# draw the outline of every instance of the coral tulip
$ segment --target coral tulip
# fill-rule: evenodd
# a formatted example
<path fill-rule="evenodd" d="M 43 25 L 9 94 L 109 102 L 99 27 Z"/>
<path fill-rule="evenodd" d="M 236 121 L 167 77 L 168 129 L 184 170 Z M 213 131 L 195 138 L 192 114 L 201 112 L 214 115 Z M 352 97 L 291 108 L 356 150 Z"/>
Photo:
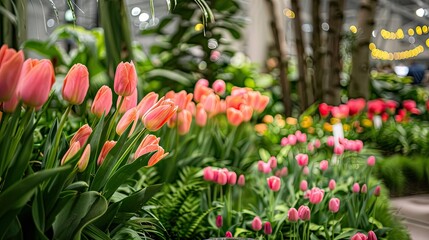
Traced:
<path fill-rule="evenodd" d="M 322 160 L 320 163 L 320 168 L 322 171 L 326 171 L 328 169 L 329 163 L 327 160 Z"/>
<path fill-rule="evenodd" d="M 308 165 L 308 155 L 306 154 L 297 154 L 295 158 L 299 166 L 303 167 Z"/>
<path fill-rule="evenodd" d="M 89 88 L 89 74 L 88 70 L 86 66 L 81 64 L 74 64 L 65 77 L 62 89 L 62 93 L 63 99 L 71 104 L 76 105 L 80 105 L 84 100 L 86 96 L 87 92 Z"/>
<path fill-rule="evenodd" d="M 267 182 L 268 186 L 271 190 L 276 192 L 280 190 L 281 185 L 281 181 L 279 177 L 274 176 L 270 176 L 272 177 L 267 178 Z"/>
<path fill-rule="evenodd" d="M 98 90 L 91 107 L 91 111 L 95 116 L 99 118 L 104 114 L 104 115 L 108 115 L 111 109 L 112 103 L 112 92 L 111 90 L 108 86 L 104 85 Z"/>
<path fill-rule="evenodd" d="M 120 136 L 126 131 L 128 127 L 132 124 L 131 130 L 129 132 L 129 136 L 132 134 L 135 128 L 138 121 L 138 115 L 137 108 L 134 107 L 134 108 L 129 109 L 121 118 L 118 123 L 116 129 L 116 133 Z"/>
<path fill-rule="evenodd" d="M 24 63 L 23 67 L 23 71 L 21 73 L 21 77 L 19 89 L 19 96 L 23 103 L 28 106 L 36 108 L 40 108 L 48 99 L 52 86 L 55 81 L 54 69 L 52 63 L 48 60 L 37 60 L 27 59 Z"/>
<path fill-rule="evenodd" d="M 136 107 L 137 106 L 137 102 L 138 96 L 137 89 L 135 89 L 133 93 L 131 95 L 123 97 L 121 96 L 118 97 L 116 107 L 119 108 L 119 113 L 124 113 L 131 109 Z M 120 103 L 122 98 L 124 98 L 120 107 L 119 105 Z"/>
<path fill-rule="evenodd" d="M 222 215 L 217 215 L 216 220 L 216 226 L 217 228 L 221 228 L 223 225 L 223 219 Z"/>
<path fill-rule="evenodd" d="M 100 154 L 97 160 L 97 165 L 100 166 L 104 161 L 106 157 L 112 148 L 115 146 L 116 142 L 117 141 L 106 141 L 103 146 L 101 150 Z"/>
<path fill-rule="evenodd" d="M 255 231 L 258 231 L 262 229 L 262 223 L 261 219 L 258 216 L 254 217 L 254 218 L 251 225 L 252 225 L 252 229 Z"/>
<path fill-rule="evenodd" d="M 155 136 L 151 134 L 149 134 L 145 136 L 145 137 L 139 145 L 134 155 L 134 159 L 136 159 L 143 155 L 144 155 L 151 152 L 157 151 L 158 149 L 160 138 L 158 138 Z"/>
<path fill-rule="evenodd" d="M 374 191 L 374 196 L 378 197 L 379 196 L 380 196 L 381 191 L 381 187 L 380 186 L 376 186 L 375 190 Z"/>
<path fill-rule="evenodd" d="M 242 112 L 243 116 L 243 121 L 247 122 L 251 120 L 253 112 L 253 111 L 252 107 L 251 107 L 247 105 L 243 104 L 241 105 L 239 110 Z"/>
<path fill-rule="evenodd" d="M 91 152 L 91 147 L 89 143 L 85 148 L 80 159 L 77 164 L 78 170 L 79 172 L 83 172 L 87 167 L 89 160 Z"/>
<path fill-rule="evenodd" d="M 150 167 L 154 165 L 164 158 L 166 156 L 170 153 L 166 152 L 168 153 L 165 153 L 163 148 L 160 146 L 158 146 L 158 149 L 156 153 L 152 155 L 153 156 L 149 159 L 147 167 Z"/>
<path fill-rule="evenodd" d="M 20 75 L 24 60 L 24 55 L 22 51 L 17 52 L 13 49 L 7 47 L 7 45 L 3 45 L 0 50 L 0 74 L 1 78 L 0 79 L 0 102 L 5 102 L 10 100 L 16 92 L 20 81 Z"/>
<path fill-rule="evenodd" d="M 228 181 L 228 178 L 227 173 L 226 173 L 222 171 L 218 171 L 218 174 L 217 183 L 221 185 L 225 185 Z"/>
<path fill-rule="evenodd" d="M 239 186 L 243 187 L 245 184 L 245 179 L 244 175 L 241 174 L 238 179 L 238 182 L 237 182 Z"/>
<path fill-rule="evenodd" d="M 11 98 L 9 100 L 2 103 L 2 108 L 4 112 L 11 113 L 15 111 L 19 103 L 18 93 L 16 91 Z"/>
<path fill-rule="evenodd" d="M 75 156 L 80 149 L 81 147 L 79 142 L 74 142 L 67 151 L 64 155 L 61 161 L 61 165 L 63 165 L 68 161 L 74 156 Z"/>
<path fill-rule="evenodd" d="M 137 74 L 133 62 L 130 63 L 126 62 L 122 62 L 117 65 L 114 81 L 114 90 L 116 94 L 123 97 L 132 95 L 135 90 L 137 86 Z"/>
<path fill-rule="evenodd" d="M 79 129 L 74 135 L 70 141 L 70 145 L 71 145 L 75 142 L 79 142 L 80 144 L 80 146 L 84 146 L 84 145 L 88 139 L 92 132 L 92 128 L 87 124 L 86 124 L 79 128 Z"/>
<path fill-rule="evenodd" d="M 264 232 L 267 236 L 268 235 L 272 234 L 272 227 L 270 222 L 265 222 L 264 225 Z"/>
<path fill-rule="evenodd" d="M 212 85 L 212 87 L 215 93 L 221 95 L 225 93 L 226 85 L 224 81 L 219 79 L 215 81 Z"/>
<path fill-rule="evenodd" d="M 195 115 L 196 124 L 201 127 L 205 126 L 207 122 L 207 112 L 206 112 L 201 104 L 198 104 L 196 110 L 196 117 Z"/>
<path fill-rule="evenodd" d="M 156 131 L 160 129 L 176 112 L 177 110 L 177 106 L 170 100 L 166 100 L 162 97 L 156 104 L 143 115 L 142 120 L 146 128 L 150 131 Z"/>
<path fill-rule="evenodd" d="M 159 95 L 153 92 L 151 92 L 148 94 L 138 103 L 137 108 L 139 116 L 139 118 L 142 118 L 142 116 L 157 102 Z"/>
<path fill-rule="evenodd" d="M 178 130 L 179 135 L 183 135 L 188 133 L 190 130 L 191 125 L 192 121 L 192 114 L 188 110 L 184 109 L 177 114 L 177 118 Z"/>
<path fill-rule="evenodd" d="M 340 199 L 336 198 L 332 198 L 331 200 L 330 198 L 329 205 L 329 210 L 334 213 L 337 213 L 339 211 L 340 205 Z"/>
<path fill-rule="evenodd" d="M 234 108 L 228 108 L 227 111 L 227 118 L 230 124 L 234 126 L 236 126 L 240 125 L 243 121 L 244 116 L 243 116 L 242 112 Z"/>
<path fill-rule="evenodd" d="M 290 208 L 288 211 L 288 220 L 291 222 L 297 222 L 299 219 L 298 211 L 294 208 Z"/>
<path fill-rule="evenodd" d="M 299 207 L 298 211 L 298 215 L 301 220 L 306 221 L 310 220 L 311 216 L 311 212 L 309 207 L 304 205 L 303 205 Z"/>

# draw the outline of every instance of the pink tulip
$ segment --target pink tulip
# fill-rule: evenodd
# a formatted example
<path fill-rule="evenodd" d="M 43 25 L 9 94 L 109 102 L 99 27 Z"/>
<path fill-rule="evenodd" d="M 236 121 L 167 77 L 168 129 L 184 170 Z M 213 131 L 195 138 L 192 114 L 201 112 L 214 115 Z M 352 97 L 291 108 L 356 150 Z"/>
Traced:
<path fill-rule="evenodd" d="M 217 170 L 213 170 L 213 177 L 212 181 L 216 183 L 217 183 L 218 178 L 219 174 L 219 171 Z"/>
<path fill-rule="evenodd" d="M 177 117 L 178 131 L 179 135 L 183 135 L 187 134 L 190 130 L 191 125 L 192 121 L 192 114 L 187 110 L 185 109 L 177 113 Z"/>
<path fill-rule="evenodd" d="M 398 103 L 396 101 L 392 100 L 386 100 L 385 105 L 386 110 L 391 114 L 394 114 L 398 105 Z"/>
<path fill-rule="evenodd" d="M 106 141 L 103 146 L 101 150 L 100 154 L 97 160 L 97 165 L 100 166 L 104 161 L 106 157 L 112 148 L 115 146 L 116 142 L 117 141 Z"/>
<path fill-rule="evenodd" d="M 195 115 L 196 124 L 201 127 L 204 127 L 206 125 L 207 121 L 207 112 L 206 112 L 201 104 L 198 104 L 196 110 L 196 117 Z"/>
<path fill-rule="evenodd" d="M 165 153 L 163 148 L 160 146 L 158 146 L 158 148 L 157 152 L 152 155 L 148 162 L 148 163 L 147 167 L 151 167 L 153 166 L 161 160 L 170 153 L 166 152 L 168 153 Z"/>
<path fill-rule="evenodd" d="M 17 52 L 13 49 L 8 47 L 7 45 L 3 45 L 0 50 L 0 77 L 1 75 L 0 82 L 0 102 L 6 102 L 10 100 L 16 93 L 17 89 L 20 82 L 20 75 L 24 60 L 24 55 L 22 51 Z"/>
<path fill-rule="evenodd" d="M 271 156 L 268 162 L 272 170 L 273 169 L 277 167 L 277 158 L 275 156 Z"/>
<path fill-rule="evenodd" d="M 120 136 L 126 131 L 128 127 L 132 124 L 131 131 L 130 129 L 129 136 L 133 133 L 133 132 L 135 128 L 138 121 L 138 117 L 137 108 L 131 108 L 125 113 L 119 121 L 116 128 L 116 133 Z"/>
<path fill-rule="evenodd" d="M 315 149 L 316 148 L 320 148 L 321 144 L 320 140 L 318 139 L 317 138 L 314 142 Z"/>
<path fill-rule="evenodd" d="M 368 240 L 377 240 L 377 236 L 376 235 L 373 231 L 369 231 L 368 234 Z"/>
<path fill-rule="evenodd" d="M 98 90 L 91 107 L 91 111 L 93 114 L 99 118 L 104 114 L 104 115 L 108 115 L 111 109 L 112 103 L 112 92 L 111 90 L 108 86 L 104 85 Z"/>
<path fill-rule="evenodd" d="M 303 171 L 303 175 L 307 175 L 305 176 L 309 175 L 310 171 L 308 167 L 309 166 L 304 166 L 303 169 L 302 173 Z"/>
<path fill-rule="evenodd" d="M 213 181 L 213 171 L 211 167 L 207 167 L 203 169 L 203 177 L 205 181 Z"/>
<path fill-rule="evenodd" d="M 367 240 L 367 236 L 365 234 L 361 233 L 357 233 L 353 236 L 352 236 L 351 240 Z"/>
<path fill-rule="evenodd" d="M 291 222 L 297 222 L 299 219 L 298 211 L 294 208 L 290 208 L 288 211 L 288 220 Z"/>
<path fill-rule="evenodd" d="M 288 138 L 287 137 L 283 137 L 281 140 L 281 146 L 283 147 L 288 145 Z"/>
<path fill-rule="evenodd" d="M 264 233 L 267 235 L 271 235 L 272 233 L 272 227 L 270 222 L 265 222 L 264 225 Z"/>
<path fill-rule="evenodd" d="M 292 134 L 291 134 L 289 135 L 288 136 L 288 144 L 292 146 L 294 146 L 296 144 L 297 140 L 296 136 Z"/>
<path fill-rule="evenodd" d="M 122 105 L 119 107 L 120 101 L 121 103 L 122 96 L 119 96 L 117 100 L 117 104 L 116 107 L 119 108 L 119 112 L 120 114 L 124 113 L 129 110 L 136 107 L 137 105 L 137 97 L 138 99 L 137 89 L 135 89 L 135 90 L 131 95 L 123 97 L 125 99 L 122 101 Z"/>
<path fill-rule="evenodd" d="M 331 179 L 329 182 L 328 186 L 331 191 L 333 191 L 336 187 L 336 183 L 334 179 Z"/>
<path fill-rule="evenodd" d="M 247 122 L 251 120 L 253 112 L 253 111 L 252 107 L 251 107 L 247 105 L 243 104 L 241 105 L 239 110 L 242 112 L 243 116 L 243 121 Z"/>
<path fill-rule="evenodd" d="M 75 156 L 80 149 L 81 147 L 79 142 L 74 142 L 76 143 L 73 143 L 64 155 L 61 161 L 61 165 L 63 165 L 73 157 Z"/>
<path fill-rule="evenodd" d="M 200 79 L 196 82 L 195 86 L 203 86 L 208 87 L 209 85 L 209 81 L 206 79 Z"/>
<path fill-rule="evenodd" d="M 252 228 L 254 231 L 258 231 L 262 229 L 262 223 L 261 219 L 257 216 L 255 217 L 254 218 L 252 222 Z"/>
<path fill-rule="evenodd" d="M 52 86 L 55 81 L 55 77 L 53 65 L 50 61 L 45 59 L 41 60 L 37 60 L 27 59 L 24 63 L 23 68 L 21 73 L 21 77 L 18 95 L 24 104 L 28 106 L 36 108 L 40 108 L 48 99 Z"/>
<path fill-rule="evenodd" d="M 298 211 L 298 215 L 301 220 L 305 221 L 309 221 L 311 217 L 311 212 L 309 207 L 304 205 L 303 205 L 299 207 Z"/>
<path fill-rule="evenodd" d="M 258 171 L 266 174 L 270 173 L 272 169 L 271 170 L 270 163 L 265 163 L 265 162 L 261 160 L 259 161 L 258 162 Z"/>
<path fill-rule="evenodd" d="M 217 183 L 221 185 L 225 185 L 228 181 L 228 178 L 227 173 L 226 173 L 222 171 L 218 171 L 218 174 Z"/>
<path fill-rule="evenodd" d="M 89 160 L 91 151 L 91 147 L 89 143 L 85 148 L 80 159 L 77 164 L 78 170 L 79 172 L 83 172 L 87 167 Z"/>
<path fill-rule="evenodd" d="M 71 145 L 75 142 L 79 142 L 80 144 L 80 146 L 84 146 L 85 144 L 92 132 L 92 128 L 87 124 L 86 124 L 79 128 L 79 129 L 74 135 L 70 141 L 70 145 Z"/>
<path fill-rule="evenodd" d="M 307 190 L 308 186 L 308 184 L 306 180 L 302 180 L 300 184 L 300 190 L 304 192 Z"/>
<path fill-rule="evenodd" d="M 327 139 L 327 144 L 329 147 L 333 147 L 335 143 L 335 140 L 333 136 L 329 136 Z"/>
<path fill-rule="evenodd" d="M 341 104 L 343 105 L 336 106 L 331 108 L 331 113 L 334 118 L 338 118 L 340 119 L 347 118 L 349 114 L 349 107 L 347 105 Z"/>
<path fill-rule="evenodd" d="M 310 194 L 309 199 L 310 203 L 314 204 L 318 204 L 323 200 L 324 194 L 324 190 L 316 187 L 315 187 L 310 190 Z"/>
<path fill-rule="evenodd" d="M 244 175 L 241 174 L 238 179 L 238 185 L 242 187 L 245 185 L 245 179 Z"/>
<path fill-rule="evenodd" d="M 226 238 L 232 238 L 233 236 L 231 232 L 229 231 L 227 231 L 225 235 Z"/>
<path fill-rule="evenodd" d="M 142 120 L 146 128 L 150 131 L 156 131 L 160 129 L 176 112 L 177 110 L 177 106 L 170 100 L 164 100 L 164 98 L 161 98 L 153 107 L 149 109 L 147 113 L 142 117 Z"/>
<path fill-rule="evenodd" d="M 139 118 L 142 118 L 145 113 L 157 102 L 159 96 L 155 92 L 151 92 L 148 94 L 138 103 L 137 108 L 139 114 Z"/>
<path fill-rule="evenodd" d="M 217 228 L 221 228 L 223 225 L 223 219 L 222 215 L 217 215 L 216 220 L 216 226 Z"/>
<path fill-rule="evenodd" d="M 237 181 L 237 174 L 234 172 L 229 172 L 228 175 L 228 184 L 231 185 L 235 185 Z"/>
<path fill-rule="evenodd" d="M 363 184 L 361 188 L 361 193 L 362 193 L 366 194 L 367 192 L 367 185 L 365 184 Z"/>
<path fill-rule="evenodd" d="M 288 174 L 288 170 L 287 167 L 284 167 L 282 168 L 280 174 L 281 172 L 281 176 L 286 176 Z"/>
<path fill-rule="evenodd" d="M 308 155 L 306 154 L 297 154 L 295 158 L 299 166 L 303 167 L 308 165 Z"/>
<path fill-rule="evenodd" d="M 76 105 L 80 105 L 84 100 L 86 96 L 87 92 L 89 88 L 89 74 L 88 70 L 86 66 L 78 63 L 78 64 L 73 65 L 65 77 L 62 89 L 62 93 L 63 99 L 71 104 Z"/>
<path fill-rule="evenodd" d="M 380 196 L 381 191 L 381 187 L 380 186 L 376 186 L 375 190 L 374 191 L 374 196 L 378 197 L 379 196 Z"/>
<path fill-rule="evenodd" d="M 139 145 L 134 155 L 134 160 L 148 153 L 153 152 L 158 150 L 159 142 L 160 138 L 157 138 L 156 136 L 149 134 L 145 136 L 145 137 Z"/>
<path fill-rule="evenodd" d="M 358 183 L 354 183 L 353 188 L 352 186 L 352 191 L 355 193 L 359 193 L 360 189 L 360 187 Z"/>
<path fill-rule="evenodd" d="M 344 149 L 343 145 L 338 144 L 338 146 L 337 144 L 334 148 L 334 154 L 339 155 L 340 155 L 344 153 Z"/>
<path fill-rule="evenodd" d="M 402 103 L 403 106 L 406 110 L 411 112 L 413 108 L 414 110 L 416 107 L 416 102 L 413 100 L 404 100 Z"/>
<path fill-rule="evenodd" d="M 329 202 L 329 210 L 334 213 L 337 213 L 339 211 L 340 205 L 340 199 L 336 198 L 331 198 Z"/>
<path fill-rule="evenodd" d="M 315 148 L 313 144 L 314 143 L 309 142 L 307 145 L 307 150 L 311 152 L 313 152 Z"/>
<path fill-rule="evenodd" d="M 217 80 L 213 83 L 212 87 L 216 94 L 223 95 L 225 93 L 226 85 L 224 81 L 219 79 Z"/>
<path fill-rule="evenodd" d="M 352 116 L 356 115 L 362 111 L 365 107 L 366 104 L 365 99 L 361 98 L 357 98 L 359 99 L 350 99 L 347 103 L 348 108 L 349 106 L 349 112 L 350 116 Z"/>
<path fill-rule="evenodd" d="M 297 141 L 302 143 L 307 141 L 307 135 L 305 133 L 301 133 L 301 131 L 297 131 L 295 134 L 295 135 L 297 139 Z"/>
<path fill-rule="evenodd" d="M 373 166 L 375 165 L 376 161 L 375 157 L 373 156 L 369 156 L 371 157 L 368 157 L 367 161 L 367 165 L 372 167 Z"/>
<path fill-rule="evenodd" d="M 122 62 L 117 65 L 114 81 L 114 90 L 116 94 L 123 97 L 132 95 L 135 90 L 137 86 L 137 74 L 133 62 L 130 63 L 126 62 Z"/>
<path fill-rule="evenodd" d="M 271 190 L 275 192 L 279 191 L 281 186 L 281 182 L 280 178 L 279 178 L 275 176 L 270 176 L 272 177 L 267 178 L 267 182 L 268 186 Z"/>
<path fill-rule="evenodd" d="M 320 163 L 320 168 L 322 171 L 326 171 L 328 168 L 329 162 L 326 160 L 322 160 Z"/>

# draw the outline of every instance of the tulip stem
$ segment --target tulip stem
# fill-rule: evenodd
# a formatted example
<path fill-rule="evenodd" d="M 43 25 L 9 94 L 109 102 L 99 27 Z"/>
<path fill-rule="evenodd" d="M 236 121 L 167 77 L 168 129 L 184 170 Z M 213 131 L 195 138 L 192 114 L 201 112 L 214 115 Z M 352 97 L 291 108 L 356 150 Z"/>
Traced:
<path fill-rule="evenodd" d="M 50 152 L 49 152 L 45 167 L 43 168 L 48 169 L 49 169 L 54 167 L 55 163 L 54 161 L 58 151 L 58 147 L 61 137 L 63 128 L 67 118 L 71 110 L 72 106 L 73 105 L 68 105 L 65 112 L 62 116 L 60 122 L 55 136 L 54 141 L 53 147 L 52 147 Z"/>
<path fill-rule="evenodd" d="M 228 204 L 227 207 L 227 226 L 231 226 L 232 212 L 232 208 L 231 195 L 232 187 L 233 186 L 229 185 L 227 187 L 227 194 L 226 192 L 227 196 L 226 195 L 227 199 L 226 203 Z"/>
<path fill-rule="evenodd" d="M 116 119 L 119 113 L 119 111 L 123 103 L 124 99 L 124 97 L 122 96 L 119 97 L 121 98 L 118 106 L 109 124 L 109 128 L 108 129 L 107 134 L 106 136 L 110 139 L 111 137 L 112 132 L 111 134 L 111 132 L 114 124 L 116 123 Z"/>

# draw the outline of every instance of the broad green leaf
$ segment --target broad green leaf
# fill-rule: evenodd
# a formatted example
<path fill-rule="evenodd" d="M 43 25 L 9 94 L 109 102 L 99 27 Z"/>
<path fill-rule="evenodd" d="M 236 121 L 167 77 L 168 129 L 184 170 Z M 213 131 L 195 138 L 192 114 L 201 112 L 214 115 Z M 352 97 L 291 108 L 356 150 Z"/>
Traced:
<path fill-rule="evenodd" d="M 54 239 L 63 239 L 67 240 L 72 239 L 80 239 L 81 232 L 83 228 L 92 222 L 96 219 L 104 214 L 107 209 L 108 204 L 105 198 L 97 192 L 93 191 L 89 191 L 77 195 L 70 199 L 67 203 L 59 213 L 53 224 Z"/>
<path fill-rule="evenodd" d="M 122 204 L 119 210 L 119 212 L 136 212 L 149 200 L 157 193 L 162 189 L 163 184 L 155 184 L 157 185 L 153 185 L 146 187 L 146 188 L 134 193 L 122 200 Z"/>
<path fill-rule="evenodd" d="M 112 204 L 110 204 L 108 208 L 104 214 L 93 223 L 97 228 L 102 229 L 107 229 L 114 219 L 119 210 L 122 203 L 121 200 L 120 202 L 116 202 Z"/>
<path fill-rule="evenodd" d="M 111 239 L 108 234 L 107 234 L 103 231 L 92 224 L 91 224 L 84 228 L 82 233 L 90 239 L 97 240 L 107 240 Z"/>

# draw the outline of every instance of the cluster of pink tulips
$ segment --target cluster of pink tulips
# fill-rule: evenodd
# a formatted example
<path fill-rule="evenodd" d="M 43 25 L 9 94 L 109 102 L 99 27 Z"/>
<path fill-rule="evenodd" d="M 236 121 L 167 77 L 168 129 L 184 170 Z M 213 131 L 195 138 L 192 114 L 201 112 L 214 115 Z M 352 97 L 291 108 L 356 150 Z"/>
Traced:
<path fill-rule="evenodd" d="M 212 169 L 211 167 L 207 167 L 203 169 L 203 177 L 205 181 L 212 182 L 216 183 L 220 185 L 226 185 L 226 184 L 230 185 L 234 185 L 236 184 L 240 186 L 244 186 L 245 184 L 245 176 L 241 174 L 237 180 L 237 174 L 233 171 L 229 171 L 229 170 L 225 168 L 219 169 Z"/>

